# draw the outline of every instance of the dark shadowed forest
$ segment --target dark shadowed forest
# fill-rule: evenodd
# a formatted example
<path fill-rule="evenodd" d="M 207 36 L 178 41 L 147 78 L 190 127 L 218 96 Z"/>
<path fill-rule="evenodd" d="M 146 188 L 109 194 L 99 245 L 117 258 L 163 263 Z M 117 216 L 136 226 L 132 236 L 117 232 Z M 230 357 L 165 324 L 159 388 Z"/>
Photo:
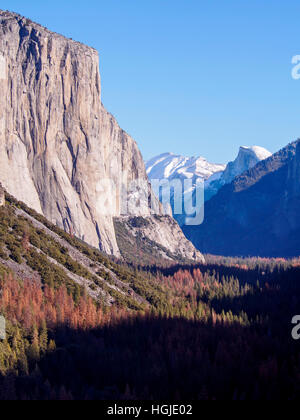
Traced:
<path fill-rule="evenodd" d="M 299 312 L 300 266 L 299 261 L 269 260 L 232 260 L 208 257 L 208 264 L 200 266 L 155 267 L 139 268 L 139 272 L 159 285 L 161 292 L 154 304 L 142 310 L 133 310 L 121 305 L 105 306 L 96 303 L 84 293 L 76 297 L 63 286 L 39 285 L 30 280 L 17 280 L 13 275 L 3 273 L 1 283 L 0 311 L 7 319 L 7 340 L 0 342 L 0 399 L 94 399 L 105 400 L 109 399 L 244 400 L 297 400 L 300 395 L 300 342 L 291 339 L 292 317 Z"/>

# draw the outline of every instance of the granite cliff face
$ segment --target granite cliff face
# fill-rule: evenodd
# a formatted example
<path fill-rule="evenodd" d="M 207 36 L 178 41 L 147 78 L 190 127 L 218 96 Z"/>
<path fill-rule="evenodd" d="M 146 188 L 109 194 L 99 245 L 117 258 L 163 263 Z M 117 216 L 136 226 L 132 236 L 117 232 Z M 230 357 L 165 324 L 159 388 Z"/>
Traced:
<path fill-rule="evenodd" d="M 300 255 L 300 220 L 299 216 L 300 204 L 300 139 L 267 159 L 260 162 L 250 170 L 235 178 L 231 184 L 226 185 L 210 200 L 206 203 L 204 223 L 198 227 L 185 227 L 186 236 L 191 239 L 195 246 L 200 248 L 207 253 L 230 256 L 294 257 Z"/>
<path fill-rule="evenodd" d="M 120 128 L 115 119 L 105 109 L 101 103 L 101 87 L 99 69 L 99 57 L 96 50 L 58 35 L 16 14 L 0 11 L 0 180 L 7 191 L 18 199 L 45 216 L 52 222 L 66 229 L 93 246 L 98 247 L 109 254 L 120 256 L 112 218 L 121 216 L 121 194 L 124 178 L 129 182 L 138 179 L 148 181 L 142 157 L 134 140 Z M 106 192 L 102 182 L 106 179 L 112 180 L 116 188 L 113 204 L 109 198 L 114 192 Z M 144 216 L 150 216 L 150 212 L 145 211 Z"/>

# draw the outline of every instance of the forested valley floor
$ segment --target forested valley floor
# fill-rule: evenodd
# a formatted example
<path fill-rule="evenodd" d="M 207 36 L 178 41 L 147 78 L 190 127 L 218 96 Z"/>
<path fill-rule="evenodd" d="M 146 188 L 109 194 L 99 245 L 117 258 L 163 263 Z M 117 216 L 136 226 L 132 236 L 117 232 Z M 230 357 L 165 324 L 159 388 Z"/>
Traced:
<path fill-rule="evenodd" d="M 26 217 L 15 216 L 20 204 L 8 198 L 8 205 L 0 210 L 0 314 L 6 318 L 7 335 L 5 340 L 0 341 L 0 400 L 94 400 L 125 399 L 164 400 L 297 400 L 300 396 L 300 342 L 292 339 L 292 318 L 300 313 L 300 260 L 234 259 L 206 256 L 206 265 L 179 265 L 163 264 L 144 266 L 112 260 L 48 224 L 53 231 L 74 247 L 69 249 L 58 243 L 41 229 L 37 229 Z M 75 248 L 92 261 L 91 267 L 72 259 Z M 24 270 L 22 276 L 11 268 L 16 264 Z M 74 283 L 72 275 L 82 280 L 82 284 Z M 95 292 L 103 295 L 103 299 L 95 299 Z M 30 276 L 31 271 L 39 277 Z"/>

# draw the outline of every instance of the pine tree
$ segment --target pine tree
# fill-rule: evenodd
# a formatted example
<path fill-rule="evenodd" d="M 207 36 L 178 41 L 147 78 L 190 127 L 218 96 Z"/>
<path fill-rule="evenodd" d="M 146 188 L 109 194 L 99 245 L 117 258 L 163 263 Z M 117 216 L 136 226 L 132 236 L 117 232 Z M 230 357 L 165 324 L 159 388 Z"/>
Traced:
<path fill-rule="evenodd" d="M 32 331 L 31 340 L 31 345 L 29 346 L 28 353 L 28 358 L 31 363 L 37 362 L 39 360 L 40 356 L 39 337 L 38 331 L 36 327 L 37 326 L 34 326 Z"/>
<path fill-rule="evenodd" d="M 39 346 L 42 353 L 44 353 L 47 351 L 48 343 L 48 333 L 46 323 L 44 319 L 42 322 L 42 326 L 39 339 Z"/>

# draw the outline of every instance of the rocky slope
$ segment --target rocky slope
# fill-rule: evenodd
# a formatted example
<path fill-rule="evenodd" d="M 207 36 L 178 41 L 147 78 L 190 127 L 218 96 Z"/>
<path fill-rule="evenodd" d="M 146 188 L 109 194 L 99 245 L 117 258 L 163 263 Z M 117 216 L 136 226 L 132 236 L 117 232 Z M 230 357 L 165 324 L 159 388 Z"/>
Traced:
<path fill-rule="evenodd" d="M 187 237 L 191 239 L 196 246 L 201 248 L 207 253 L 236 256 L 291 257 L 300 255 L 300 221 L 299 217 L 300 205 L 300 139 L 267 159 L 260 162 L 254 167 L 237 178 L 230 184 L 224 186 L 211 200 L 206 203 L 205 214 L 205 221 L 201 226 L 184 228 Z"/>
<path fill-rule="evenodd" d="M 122 255 L 127 262 L 131 262 L 140 265 L 154 265 L 165 264 L 166 261 L 191 262 L 195 261 L 202 262 L 206 262 L 200 252 L 196 250 L 192 243 L 186 240 L 182 241 L 182 231 L 179 226 L 173 218 L 169 216 L 153 216 L 155 217 L 144 218 L 140 217 L 115 219 L 115 225 L 118 244 Z"/>
<path fill-rule="evenodd" d="M 147 177 L 142 157 L 134 140 L 120 128 L 115 119 L 105 109 L 101 103 L 101 89 L 98 52 L 93 49 L 54 33 L 16 14 L 0 11 L 0 133 L 0 180 L 7 191 L 43 215 L 53 223 L 73 233 L 79 238 L 109 254 L 120 255 L 113 224 L 113 218 L 122 216 L 124 208 L 123 192 L 127 184 L 135 180 L 142 180 L 147 185 Z M 141 212 L 143 216 L 150 216 L 149 206 L 142 205 L 142 210 L 134 209 L 131 215 Z M 148 205 L 148 195 L 143 199 Z"/>

